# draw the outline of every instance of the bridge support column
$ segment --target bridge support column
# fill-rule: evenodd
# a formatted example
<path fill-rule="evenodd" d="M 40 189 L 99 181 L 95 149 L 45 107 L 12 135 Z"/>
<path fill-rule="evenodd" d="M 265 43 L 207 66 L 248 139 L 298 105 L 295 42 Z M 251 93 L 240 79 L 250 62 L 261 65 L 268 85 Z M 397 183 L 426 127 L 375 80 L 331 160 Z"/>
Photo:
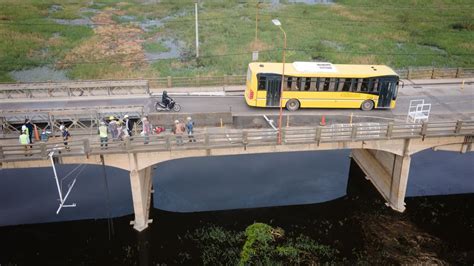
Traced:
<path fill-rule="evenodd" d="M 360 149 L 354 149 L 352 152 L 352 157 L 363 171 L 368 178 L 387 202 L 388 206 L 397 211 L 402 212 L 405 210 L 405 201 L 404 203 L 411 159 L 409 155 L 402 156 L 383 151 Z"/>
<path fill-rule="evenodd" d="M 152 220 L 149 220 L 149 212 L 151 201 L 152 177 L 152 170 L 150 166 L 141 170 L 132 170 L 130 173 L 130 179 L 132 194 L 135 219 L 132 223 L 134 228 L 138 231 L 142 231 L 148 227 L 148 224 L 152 222 Z"/>

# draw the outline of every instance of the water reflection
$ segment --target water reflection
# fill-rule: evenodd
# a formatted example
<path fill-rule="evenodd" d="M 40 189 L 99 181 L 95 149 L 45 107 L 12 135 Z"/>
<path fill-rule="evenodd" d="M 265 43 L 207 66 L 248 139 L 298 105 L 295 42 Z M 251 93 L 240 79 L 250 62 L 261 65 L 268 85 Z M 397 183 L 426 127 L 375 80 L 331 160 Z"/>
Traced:
<path fill-rule="evenodd" d="M 419 196 L 444 195 L 466 193 L 474 193 L 474 152 L 467 153 L 463 154 L 455 152 L 427 150 L 417 153 L 412 156 L 406 197 Z"/>
<path fill-rule="evenodd" d="M 180 159 L 158 164 L 154 172 L 154 208 L 176 212 L 190 212 L 289 205 L 325 202 L 344 196 L 346 192 L 350 162 L 349 150 L 264 154 Z M 0 170 L 0 226 L 8 225 L 90 219 L 108 218 L 107 191 L 100 166 L 88 165 L 79 176 L 67 203 L 77 203 L 77 208 L 64 208 L 59 215 L 55 214 L 59 204 L 56 186 L 51 168 Z M 428 150 L 413 155 L 407 191 L 407 197 L 430 195 L 442 195 L 474 192 L 474 153 L 463 154 Z M 133 213 L 129 176 L 128 172 L 118 169 L 107 167 L 107 172 L 110 197 L 110 212 L 113 218 Z M 71 165 L 58 166 L 59 176 L 63 177 L 77 166 Z M 65 188 L 72 180 L 68 179 L 64 181 Z"/>
<path fill-rule="evenodd" d="M 334 199 L 345 195 L 350 158 L 348 150 L 340 150 L 336 151 L 260 154 L 256 154 L 241 156 L 229 156 L 185 159 L 170 161 L 160 164 L 155 171 L 154 186 L 156 192 L 154 196 L 155 207 L 160 209 L 181 212 L 187 212 L 262 207 L 322 202 Z"/>
<path fill-rule="evenodd" d="M 56 216 L 56 211 L 59 205 L 58 194 L 52 168 L 36 168 L 16 170 L 0 170 L 0 225 L 9 225 L 35 223 L 101 218 L 107 218 L 109 211 L 107 204 L 107 192 L 101 166 L 88 165 L 77 177 L 76 183 L 68 198 L 66 204 L 74 203 L 78 205 L 74 208 L 65 208 Z M 108 187 L 110 198 L 110 214 L 114 217 L 121 216 L 133 213 L 129 176 L 127 172 L 115 168 L 107 167 Z M 62 165 L 57 167 L 59 177 L 64 177 L 76 167 L 72 165 Z M 63 181 L 64 190 L 67 191 L 67 185 L 77 176 L 74 172 L 70 177 Z"/>

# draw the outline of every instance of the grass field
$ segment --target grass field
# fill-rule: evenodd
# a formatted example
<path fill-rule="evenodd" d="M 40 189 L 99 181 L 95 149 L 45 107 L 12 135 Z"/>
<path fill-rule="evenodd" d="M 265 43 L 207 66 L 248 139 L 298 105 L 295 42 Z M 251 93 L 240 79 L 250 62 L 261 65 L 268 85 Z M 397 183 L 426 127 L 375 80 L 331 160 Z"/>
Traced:
<path fill-rule="evenodd" d="M 0 0 L 0 81 L 11 81 L 10 71 L 45 65 L 68 70 L 68 77 L 75 79 L 137 77 L 243 74 L 254 50 L 260 50 L 260 61 L 281 61 L 283 43 L 281 31 L 271 23 L 271 19 L 278 18 L 287 34 L 288 40 L 287 62 L 313 60 L 346 63 L 386 64 L 395 68 L 422 66 L 447 67 L 472 67 L 474 63 L 474 7 L 471 0 L 401 0 L 397 1 L 357 0 L 342 0 L 330 5 L 311 5 L 299 4 L 275 5 L 264 3 L 259 5 L 258 41 L 255 41 L 255 24 L 256 0 L 242 1 L 202 0 L 199 6 L 200 59 L 195 59 L 194 0 L 163 0 L 159 2 L 151 0 L 102 0 L 98 1 L 80 0 L 26 0 L 22 1 Z M 181 49 L 181 57 L 174 59 L 146 60 L 143 54 L 147 52 L 164 52 L 169 49 L 160 43 L 152 42 L 158 37 L 173 38 L 185 42 L 185 47 Z M 54 19 L 70 19 L 88 18 L 96 25 L 59 25 Z M 160 22 L 145 29 L 139 26 L 151 21 Z M 131 50 L 114 48 L 128 45 L 139 47 Z M 110 14 L 111 19 L 101 19 L 102 12 Z M 123 36 L 115 33 L 122 30 L 130 32 Z M 114 28 L 107 34 L 108 27 Z"/>

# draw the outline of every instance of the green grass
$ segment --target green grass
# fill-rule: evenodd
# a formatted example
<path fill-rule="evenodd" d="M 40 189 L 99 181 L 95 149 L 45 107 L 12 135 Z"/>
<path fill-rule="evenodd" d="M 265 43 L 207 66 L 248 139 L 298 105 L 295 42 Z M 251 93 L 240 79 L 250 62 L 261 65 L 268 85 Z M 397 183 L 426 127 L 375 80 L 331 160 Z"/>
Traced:
<path fill-rule="evenodd" d="M 259 39 L 260 61 L 281 61 L 283 43 L 281 31 L 271 23 L 271 19 L 279 18 L 288 36 L 287 62 L 314 60 L 342 63 L 386 64 L 394 68 L 401 68 L 421 66 L 446 67 L 472 67 L 474 63 L 474 33 L 473 29 L 474 9 L 470 0 L 445 0 L 427 1 L 405 0 L 340 0 L 334 5 L 314 5 L 294 4 L 276 8 L 269 4 L 261 4 L 258 32 Z M 65 0 L 24 0 L 22 5 L 2 3 L 19 3 L 12 0 L 7 0 L 0 2 L 0 21 L 7 22 L 52 23 L 46 19 L 51 4 L 61 4 L 63 9 L 50 15 L 67 19 L 77 18 L 81 7 L 101 9 L 112 7 L 122 11 L 125 16 L 135 16 L 137 21 L 169 17 L 165 25 L 142 34 L 144 39 L 160 36 L 178 38 L 186 43 L 185 58 L 173 60 L 157 60 L 135 72 L 155 76 L 178 76 L 244 74 L 251 57 L 251 53 L 254 49 L 255 29 L 255 1 L 249 0 L 247 4 L 236 1 L 208 0 L 202 1 L 199 8 L 200 60 L 194 59 L 194 0 L 165 0 L 155 4 L 142 4 L 137 0 L 102 0 L 89 7 L 89 0 L 76 0 L 74 5 L 67 5 Z M 68 51 L 93 34 L 92 30 L 86 27 L 55 25 L 16 26 L 0 24 L 0 81 L 8 81 L 8 71 L 51 63 L 61 58 Z M 97 66 L 81 64 L 73 67 L 70 76 L 83 79 L 109 77 L 116 71 L 118 77 L 124 70 L 120 67 L 106 67 L 107 71 L 89 71 Z M 145 51 L 154 52 L 166 51 L 162 45 L 144 42 Z M 60 33 L 59 41 L 51 42 L 54 33 Z M 115 21 L 124 22 L 119 16 L 114 16 Z M 46 47 L 48 51 L 47 57 L 41 53 Z"/>
<path fill-rule="evenodd" d="M 84 26 L 72 26 L 56 24 L 46 18 L 51 3 L 46 1 L 30 0 L 30 3 L 6 2 L 0 3 L 0 17 L 3 24 L 0 24 L 0 82 L 12 81 L 7 72 L 49 64 L 53 64 L 65 54 L 65 52 L 74 47 L 83 40 L 93 35 L 93 31 L 89 28 Z"/>
<path fill-rule="evenodd" d="M 147 42 L 143 44 L 143 46 L 146 52 L 153 53 L 157 53 L 166 52 L 170 50 L 161 43 L 157 42 Z"/>

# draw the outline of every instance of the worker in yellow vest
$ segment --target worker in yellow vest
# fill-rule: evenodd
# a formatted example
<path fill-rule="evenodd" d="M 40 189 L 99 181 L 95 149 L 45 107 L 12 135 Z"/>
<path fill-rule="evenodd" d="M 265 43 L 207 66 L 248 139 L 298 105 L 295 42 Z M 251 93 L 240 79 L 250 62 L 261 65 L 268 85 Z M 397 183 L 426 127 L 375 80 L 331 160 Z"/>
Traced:
<path fill-rule="evenodd" d="M 23 130 L 21 135 L 19 136 L 19 140 L 20 144 L 24 146 L 25 154 L 24 156 L 32 155 L 29 148 L 30 148 L 29 143 L 30 145 L 29 136 L 26 131 L 27 130 Z"/>
<path fill-rule="evenodd" d="M 105 122 L 101 122 L 98 130 L 99 135 L 101 144 L 101 149 L 107 149 L 108 143 L 108 128 L 105 124 Z"/>

